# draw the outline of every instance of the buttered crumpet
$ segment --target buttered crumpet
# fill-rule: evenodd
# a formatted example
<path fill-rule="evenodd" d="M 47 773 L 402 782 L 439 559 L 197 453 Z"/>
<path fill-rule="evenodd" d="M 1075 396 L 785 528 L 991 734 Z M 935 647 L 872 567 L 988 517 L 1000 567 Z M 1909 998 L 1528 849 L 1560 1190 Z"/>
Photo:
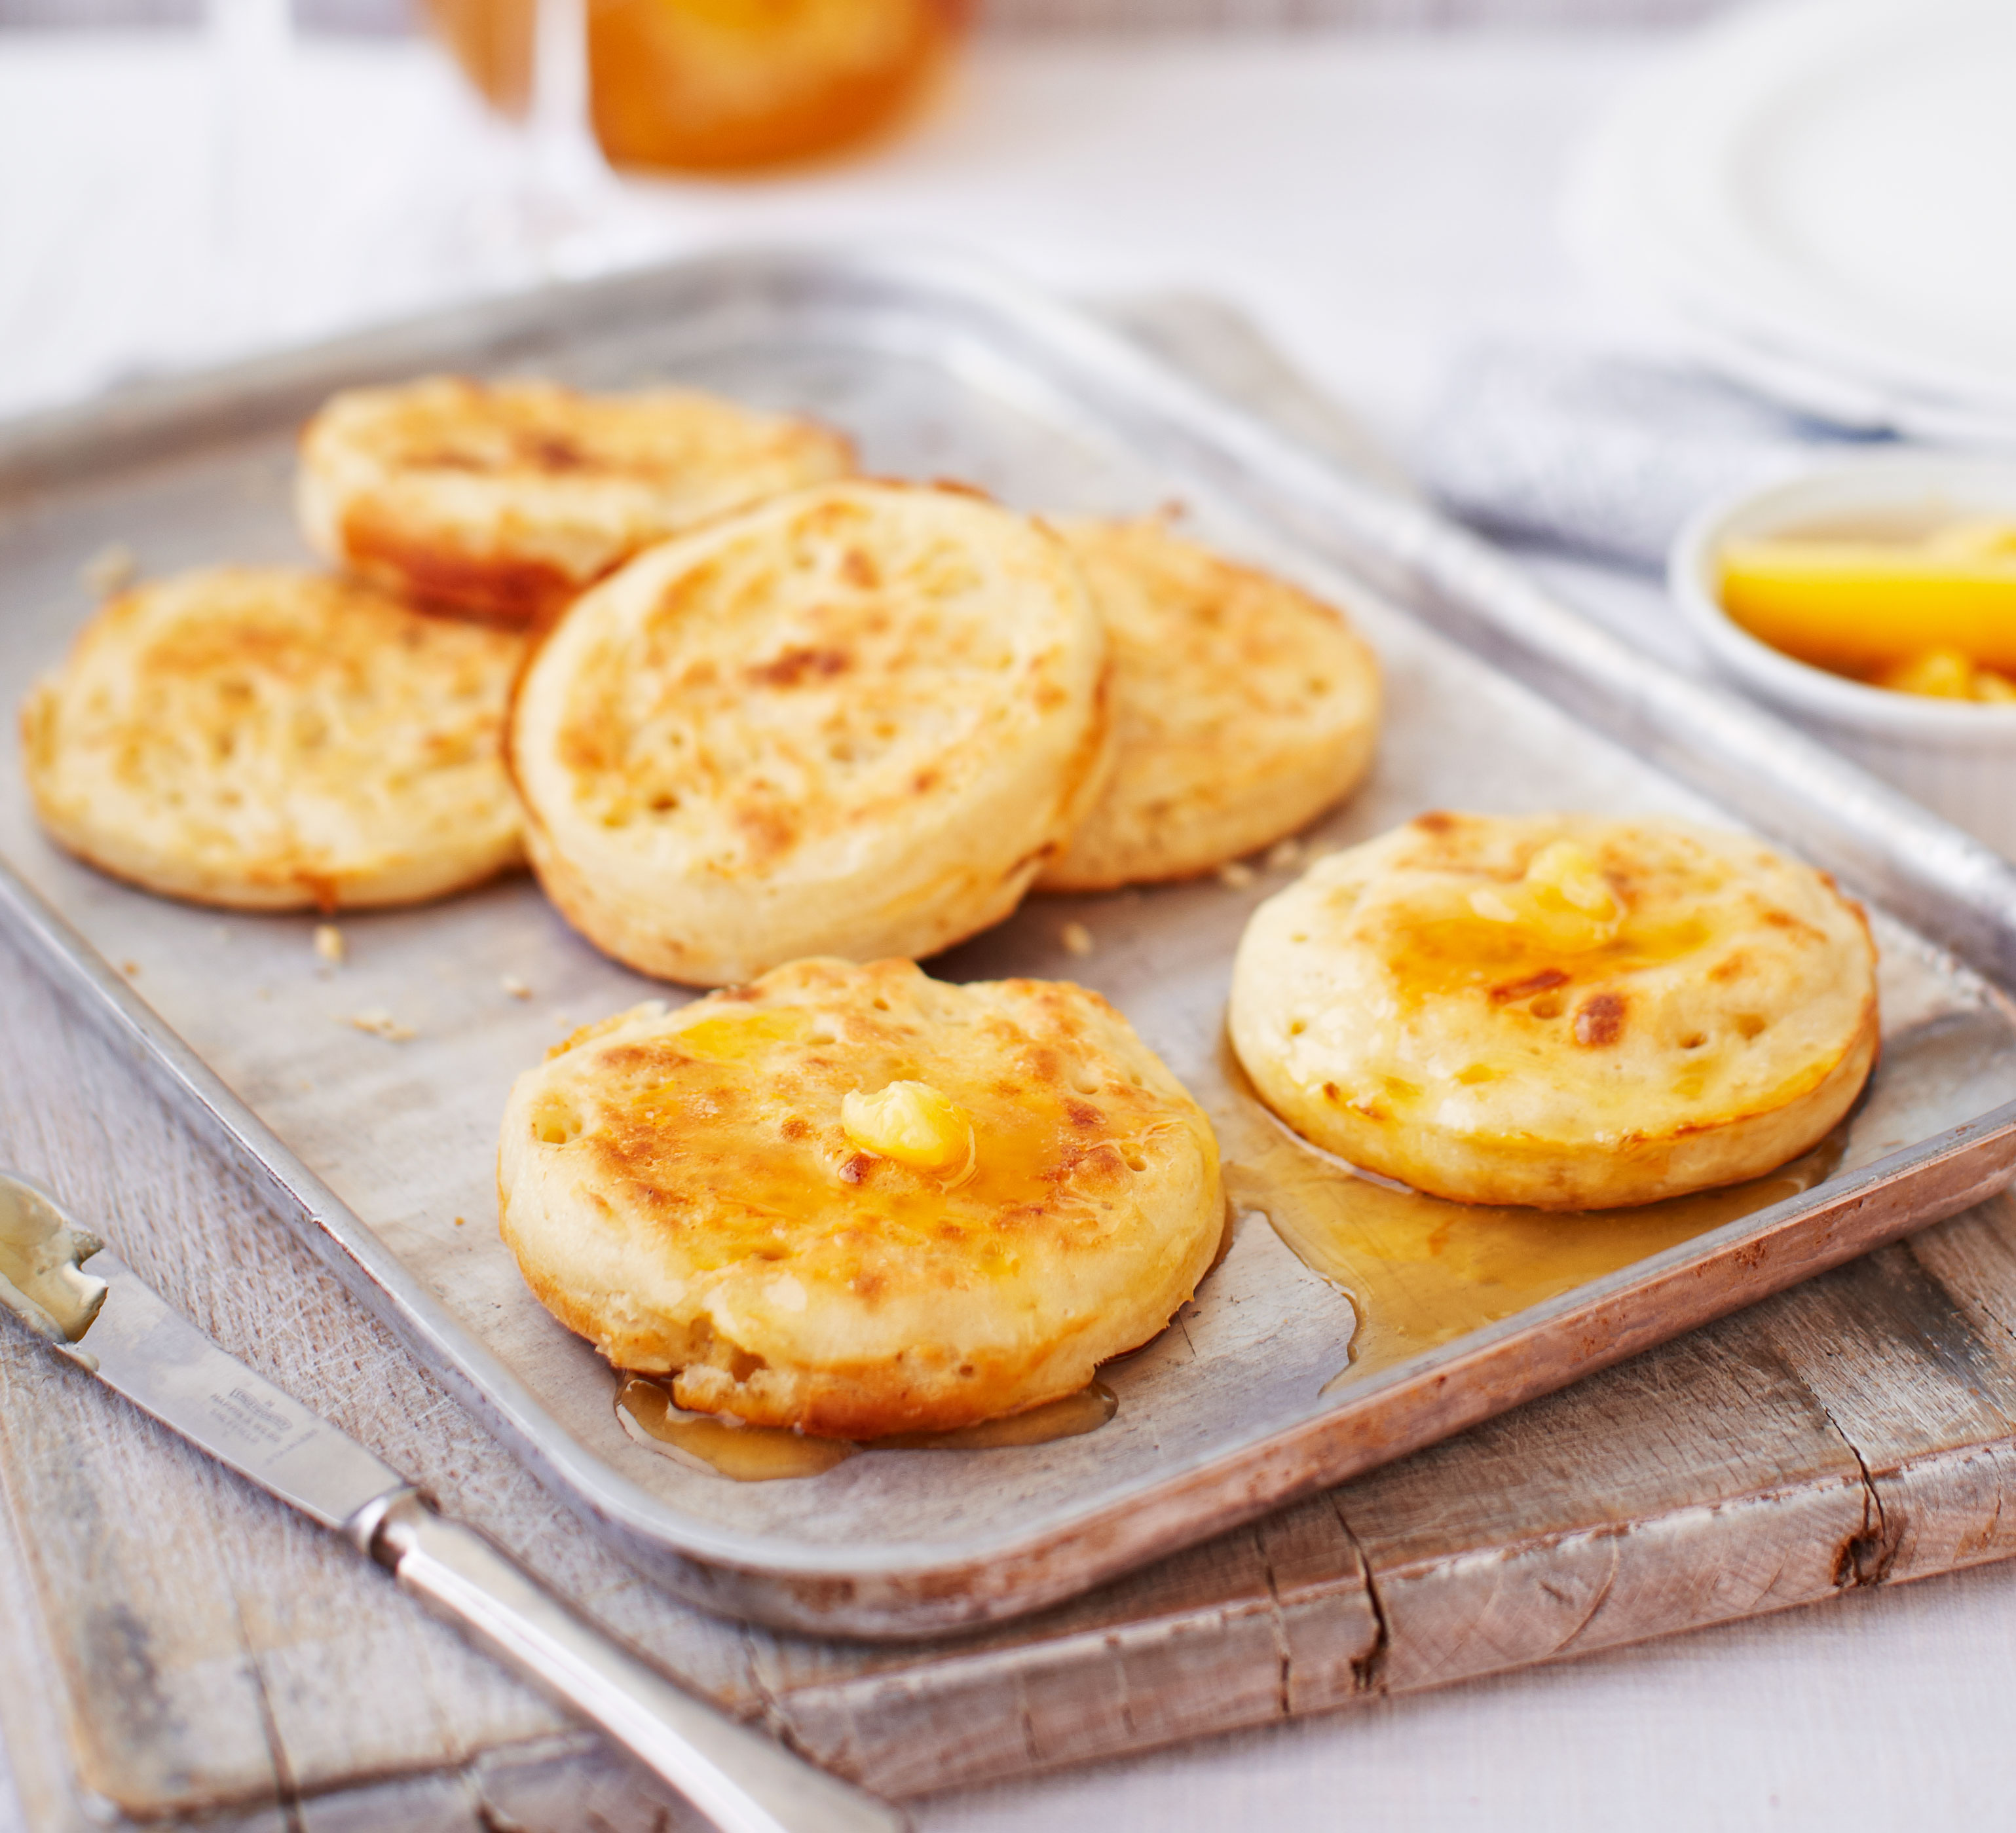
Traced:
<path fill-rule="evenodd" d="M 1559 815 L 1512 819 L 1438 813 L 1323 861 L 1255 912 L 1237 954 L 1229 1024 L 1238 1057 L 1265 1103 L 1304 1138 L 1362 1167 L 1454 1201 L 1569 1209 L 1633 1205 L 1762 1175 L 1812 1147 L 1849 1111 L 1870 1071 L 1879 1046 L 1874 951 L 1863 913 L 1823 875 L 1744 837 L 1671 822 Z"/>
<path fill-rule="evenodd" d="M 593 396 L 543 382 L 436 377 L 401 386 L 353 390 L 334 396 L 304 431 L 297 487 L 298 516 L 310 544 L 327 559 L 380 585 L 428 601 L 507 620 L 542 617 L 640 549 L 718 516 L 789 491 L 851 473 L 851 449 L 841 435 L 808 422 L 766 414 L 697 391 L 671 388 Z"/>
<path fill-rule="evenodd" d="M 956 1428 L 1035 1407 L 1084 1387 L 1099 1364 L 1154 1336 L 1194 1290 L 1219 1245 L 1225 1216 L 1215 1141 L 1203 1112 L 1120 1015 L 1098 995 L 1067 983 L 939 983 L 904 961 L 858 966 L 831 959 L 798 961 L 675 1011 L 646 1005 L 580 1033 L 515 1084 L 504 1117 L 499 1164 L 502 1231 L 539 1299 L 621 1368 L 670 1375 L 681 1407 L 841 1439 Z"/>
<path fill-rule="evenodd" d="M 1062 854 L 1044 868 L 1040 889 L 1084 891 L 1196 875 L 1293 833 L 1355 788 L 1370 764 L 1380 721 L 1380 677 L 1374 656 L 1340 613 L 1283 580 L 1227 560 L 1150 519 L 1056 523 L 1081 564 L 1108 630 L 1117 760 L 1110 784 Z"/>
<path fill-rule="evenodd" d="M 545 890 L 571 922 L 607 951 L 643 972 L 697 984 L 736 982 L 805 954 L 926 956 L 1006 916 L 1098 793 L 1107 762 L 1103 634 L 1078 569 L 1059 540 L 1028 520 L 962 491 L 849 482 L 787 498 L 646 553 L 576 603 L 536 653 L 516 698 L 510 758 L 527 810 L 527 850 Z"/>
<path fill-rule="evenodd" d="M 423 615 L 368 588 L 293 570 L 222 567 L 145 585 L 111 598 L 81 632 L 63 668 L 32 691 L 21 713 L 27 776 L 41 820 L 56 840 L 92 864 L 149 889 L 203 902 L 254 909 L 397 904 L 429 898 L 484 879 L 520 860 L 517 807 L 503 765 L 502 736 L 509 687 L 524 646 L 520 636 Z"/>

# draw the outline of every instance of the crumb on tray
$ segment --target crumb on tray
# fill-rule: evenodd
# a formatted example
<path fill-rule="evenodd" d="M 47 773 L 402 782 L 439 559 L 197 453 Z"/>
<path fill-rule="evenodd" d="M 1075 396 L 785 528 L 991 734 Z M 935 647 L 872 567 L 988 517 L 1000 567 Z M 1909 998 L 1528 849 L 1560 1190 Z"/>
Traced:
<path fill-rule="evenodd" d="M 123 541 L 113 541 L 100 548 L 80 568 L 80 579 L 85 586 L 102 596 L 110 597 L 131 584 L 138 571 L 137 559 L 131 549 Z"/>
<path fill-rule="evenodd" d="M 1236 860 L 1226 862 L 1218 868 L 1217 876 L 1224 886 L 1235 890 L 1242 890 L 1251 886 L 1255 881 L 1255 874 L 1252 868 L 1243 861 Z"/>
<path fill-rule="evenodd" d="M 1079 958 L 1088 957 L 1094 952 L 1096 943 L 1091 931 L 1081 922 L 1070 921 L 1063 925 L 1059 933 L 1062 945 L 1069 954 Z"/>
<path fill-rule="evenodd" d="M 316 925 L 313 933 L 313 947 L 317 956 L 331 965 L 340 965 L 346 958 L 347 946 L 344 934 L 337 925 L 329 923 Z"/>
<path fill-rule="evenodd" d="M 413 1029 L 399 1023 L 383 1008 L 371 1008 L 350 1015 L 347 1022 L 355 1028 L 394 1042 L 403 1042 L 412 1039 L 417 1034 Z"/>

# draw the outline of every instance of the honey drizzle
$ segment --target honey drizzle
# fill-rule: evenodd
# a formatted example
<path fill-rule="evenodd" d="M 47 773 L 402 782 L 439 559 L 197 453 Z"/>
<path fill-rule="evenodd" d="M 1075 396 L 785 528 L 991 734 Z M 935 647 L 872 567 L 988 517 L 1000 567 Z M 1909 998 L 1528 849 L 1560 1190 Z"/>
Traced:
<path fill-rule="evenodd" d="M 636 1442 L 681 1464 L 747 1483 L 822 1475 L 854 1454 L 857 1447 L 846 1441 L 812 1437 L 787 1430 L 743 1426 L 724 1419 L 679 1409 L 666 1384 L 650 1377 L 632 1375 L 624 1377 L 616 1393 L 615 1410 L 625 1432 Z"/>
<path fill-rule="evenodd" d="M 1800 1159 L 1753 1181 L 1633 1208 L 1593 1212 L 1550 1212 L 1523 1207 L 1465 1205 L 1435 1198 L 1359 1172 L 1296 1137 L 1259 1101 L 1226 1044 L 1220 1049 L 1224 1095 L 1215 1105 L 1229 1196 L 1240 1211 L 1259 1210 L 1299 1260 L 1347 1293 L 1357 1317 L 1346 1365 L 1324 1391 L 1398 1363 L 1807 1190 L 1825 1181 L 1844 1157 L 1845 1123 Z"/>
<path fill-rule="evenodd" d="M 1114 1391 L 1100 1382 L 1021 1413 L 948 1431 L 896 1435 L 862 1443 L 809 1436 L 790 1429 L 740 1425 L 726 1419 L 680 1410 L 663 1380 L 632 1374 L 622 1378 L 615 1399 L 616 1412 L 627 1434 L 637 1442 L 688 1466 L 743 1482 L 786 1479 L 821 1475 L 859 1452 L 887 1450 L 975 1450 L 1035 1446 L 1093 1432 L 1108 1423 L 1118 1410 Z"/>

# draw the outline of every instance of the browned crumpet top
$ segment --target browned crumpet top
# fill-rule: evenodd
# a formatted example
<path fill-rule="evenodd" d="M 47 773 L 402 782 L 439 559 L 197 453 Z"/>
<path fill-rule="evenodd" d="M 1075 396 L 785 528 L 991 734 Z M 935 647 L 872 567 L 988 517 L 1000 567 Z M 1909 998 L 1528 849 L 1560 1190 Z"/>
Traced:
<path fill-rule="evenodd" d="M 1275 576 L 1234 563 L 1150 520 L 1063 522 L 1057 526 L 1084 570 L 1107 631 L 1112 658 L 1116 759 L 1113 776 L 1099 802 L 1039 882 L 1046 890 L 1091 890 L 1194 875 L 1295 832 L 1353 789 L 1370 767 L 1379 724 L 1381 685 L 1377 660 L 1341 613 Z"/>
<path fill-rule="evenodd" d="M 1016 980 L 958 987 L 932 981 L 909 962 L 800 961 L 672 1012 L 647 1005 L 580 1033 L 513 1089 L 499 1154 L 502 1229 L 535 1292 L 621 1368 L 675 1372 L 682 1405 L 840 1437 L 955 1426 L 1027 1408 L 1083 1386 L 1097 1364 L 1161 1330 L 1211 1262 L 1224 1220 L 1215 1144 L 1204 1115 L 1114 1009 L 1071 983 Z"/>
<path fill-rule="evenodd" d="M 642 548 L 723 513 L 852 470 L 851 450 L 841 435 L 807 421 L 766 414 L 693 390 L 660 389 L 593 396 L 545 383 L 437 377 L 396 387 L 352 390 L 333 397 L 304 431 L 297 495 L 303 530 L 320 554 L 382 585 L 461 609 L 520 621 L 546 614 Z"/>
<path fill-rule="evenodd" d="M 1096 792 L 1107 760 L 1103 633 L 1078 571 L 1057 539 L 1021 516 L 962 492 L 845 482 L 779 500 L 643 555 L 576 603 L 536 655 L 517 695 L 512 764 L 527 807 L 533 863 L 562 911 L 598 944 L 642 971 L 693 982 L 733 982 L 806 954 L 926 955 L 1006 915 Z"/>
<path fill-rule="evenodd" d="M 1306 1137 L 1361 1165 L 1460 1199 L 1582 1207 L 1636 1202 L 1762 1173 L 1810 1145 L 1847 1110 L 1873 1062 L 1877 1034 L 1874 948 L 1862 914 L 1822 875 L 1745 838 L 1672 822 L 1567 815 L 1505 818 L 1436 813 L 1323 861 L 1255 914 L 1235 964 L 1231 1029 L 1240 1059 L 1267 1102 Z"/>
<path fill-rule="evenodd" d="M 63 667 L 34 689 L 22 712 L 27 772 L 39 816 L 57 839 L 96 865 L 150 888 L 207 902 L 251 908 L 401 904 L 483 879 L 520 858 L 517 808 L 502 764 L 507 693 L 525 645 L 518 635 L 424 615 L 367 588 L 290 570 L 224 567 L 192 573 L 127 591 L 106 603 L 81 633 Z"/>

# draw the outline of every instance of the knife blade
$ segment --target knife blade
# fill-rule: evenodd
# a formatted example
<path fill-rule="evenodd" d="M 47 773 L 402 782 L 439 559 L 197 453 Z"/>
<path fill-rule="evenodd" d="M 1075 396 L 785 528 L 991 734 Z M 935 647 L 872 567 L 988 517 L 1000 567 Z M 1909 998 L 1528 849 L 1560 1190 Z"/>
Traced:
<path fill-rule="evenodd" d="M 211 1341 L 33 1184 L 0 1171 L 0 1310 L 188 1441 L 390 1568 L 403 1590 L 559 1702 L 591 1720 L 729 1833 L 905 1833 L 907 1815 L 835 1777 L 677 1686 L 575 1609 L 481 1533 L 441 1515 L 399 1472 Z"/>
<path fill-rule="evenodd" d="M 105 1283 L 106 1292 L 96 1317 L 70 1354 L 113 1389 L 215 1458 L 328 1529 L 340 1531 L 373 1504 L 412 1488 L 405 1479 L 362 1447 L 225 1351 L 169 1306 L 115 1254 L 102 1251 L 89 1260 L 90 1274 Z"/>

